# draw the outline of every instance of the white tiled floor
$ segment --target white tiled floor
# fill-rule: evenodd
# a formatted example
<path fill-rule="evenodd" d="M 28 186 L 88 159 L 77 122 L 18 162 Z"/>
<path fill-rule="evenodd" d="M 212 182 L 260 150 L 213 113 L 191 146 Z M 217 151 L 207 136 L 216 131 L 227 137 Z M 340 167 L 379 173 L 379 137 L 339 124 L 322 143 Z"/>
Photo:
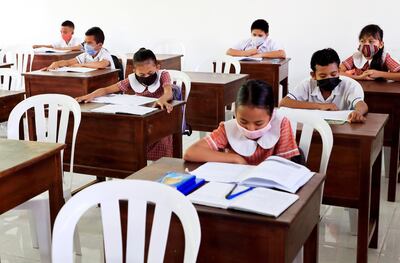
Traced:
<path fill-rule="evenodd" d="M 348 211 L 343 208 L 331 206 L 322 206 L 321 211 L 322 218 L 320 225 L 320 239 L 319 262 L 324 263 L 347 263 L 356 262 L 356 236 L 350 234 L 349 229 L 349 220 Z M 24 263 L 39 262 L 39 255 L 38 250 L 32 248 L 28 222 L 26 214 L 20 211 L 11 211 L 0 216 L 0 254 L 2 263 Z M 398 198 L 398 202 L 392 203 L 385 201 L 387 190 L 387 179 L 382 178 L 381 204 L 378 249 L 369 249 L 369 263 L 392 263 L 396 262 L 400 263 L 400 188 L 397 194 Z M 82 263 L 100 262 L 101 258 L 101 251 L 100 249 L 102 241 L 100 217 L 98 208 L 93 208 L 83 217 L 78 226 L 81 240 L 83 256 L 80 259 Z M 74 185 L 78 186 L 92 179 L 91 176 L 79 175 L 74 178 Z M 191 137 L 184 136 L 184 146 L 185 148 L 194 142 L 199 138 L 198 133 L 194 133 Z"/>

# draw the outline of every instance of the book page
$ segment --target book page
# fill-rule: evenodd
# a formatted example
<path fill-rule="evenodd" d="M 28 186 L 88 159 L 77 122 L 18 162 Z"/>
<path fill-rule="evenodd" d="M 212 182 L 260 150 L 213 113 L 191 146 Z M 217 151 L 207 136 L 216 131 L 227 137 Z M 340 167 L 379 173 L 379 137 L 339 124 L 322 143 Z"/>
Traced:
<path fill-rule="evenodd" d="M 209 182 L 204 185 L 192 193 L 188 195 L 188 197 L 192 203 L 209 206 L 227 209 L 229 205 L 235 199 L 229 200 L 224 197 L 230 192 L 234 185 L 225 183 L 213 182 Z M 238 186 L 235 192 L 240 191 L 247 188 L 242 186 Z"/>
<path fill-rule="evenodd" d="M 62 68 L 52 69 L 49 71 L 58 72 L 68 72 L 85 73 L 95 71 L 96 69 L 91 68 L 79 67 L 60 67 Z"/>
<path fill-rule="evenodd" d="M 35 48 L 34 51 L 36 53 L 67 53 L 71 51 L 69 50 L 62 50 L 51 48 L 42 47 L 40 48 Z"/>
<path fill-rule="evenodd" d="M 129 114 L 142 116 L 151 112 L 157 110 L 157 108 L 144 107 L 140 106 L 122 105 L 118 105 L 111 104 L 100 107 L 91 110 L 92 112 L 107 113 L 116 113 Z"/>
<path fill-rule="evenodd" d="M 138 106 L 139 105 L 143 105 L 149 103 L 154 102 L 158 99 L 157 98 L 153 98 L 141 96 L 134 95 L 120 94 L 110 94 L 106 96 L 97 97 L 90 102 L 99 103 L 111 104 L 128 105 L 134 105 Z"/>
<path fill-rule="evenodd" d="M 195 175 L 200 178 L 202 178 L 210 182 L 218 182 L 233 183 L 239 182 L 246 172 L 254 166 L 247 165 L 233 164 L 227 163 L 209 162 L 202 165 L 196 169 L 190 172 L 191 174 Z"/>

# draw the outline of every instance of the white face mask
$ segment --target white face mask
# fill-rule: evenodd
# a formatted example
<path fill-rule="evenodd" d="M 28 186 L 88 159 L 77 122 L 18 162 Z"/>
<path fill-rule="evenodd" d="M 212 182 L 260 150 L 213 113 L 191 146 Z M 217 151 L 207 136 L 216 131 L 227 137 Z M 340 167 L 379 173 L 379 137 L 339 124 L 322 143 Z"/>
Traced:
<path fill-rule="evenodd" d="M 265 37 L 260 37 L 256 36 L 258 37 L 252 37 L 252 43 L 256 46 L 258 47 L 259 46 L 263 44 L 265 40 Z"/>

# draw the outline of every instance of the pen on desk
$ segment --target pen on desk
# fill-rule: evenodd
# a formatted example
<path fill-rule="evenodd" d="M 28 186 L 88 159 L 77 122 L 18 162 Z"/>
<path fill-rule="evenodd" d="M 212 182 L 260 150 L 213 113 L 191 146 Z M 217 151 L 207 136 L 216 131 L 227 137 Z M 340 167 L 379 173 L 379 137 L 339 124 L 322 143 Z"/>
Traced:
<path fill-rule="evenodd" d="M 256 187 L 250 187 L 246 189 L 235 194 L 232 194 L 235 189 L 237 188 L 238 184 L 234 184 L 233 188 L 228 192 L 229 193 L 225 195 L 226 200 L 227 199 L 230 200 L 249 191 L 253 190 Z"/>

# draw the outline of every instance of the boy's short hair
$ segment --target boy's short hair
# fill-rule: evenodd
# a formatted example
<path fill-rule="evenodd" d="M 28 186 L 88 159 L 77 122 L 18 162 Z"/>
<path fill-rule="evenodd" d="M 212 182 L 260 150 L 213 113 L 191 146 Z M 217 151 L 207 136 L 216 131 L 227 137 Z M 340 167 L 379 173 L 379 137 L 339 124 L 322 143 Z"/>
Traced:
<path fill-rule="evenodd" d="M 337 53 L 334 49 L 330 48 L 326 48 L 326 49 L 319 50 L 317 51 L 312 55 L 310 64 L 311 68 L 315 73 L 316 69 L 316 65 L 322 66 L 326 66 L 330 64 L 335 63 L 336 63 L 338 67 L 340 64 L 340 59 Z"/>
<path fill-rule="evenodd" d="M 85 34 L 87 36 L 94 36 L 96 43 L 104 43 L 105 36 L 104 35 L 103 31 L 98 27 L 93 27 L 89 29 L 88 29 Z"/>
<path fill-rule="evenodd" d="M 251 31 L 255 29 L 258 29 L 264 31 L 266 33 L 270 32 L 269 31 L 269 25 L 267 21 L 263 19 L 257 19 L 259 20 L 255 20 L 252 24 L 251 27 Z"/>
<path fill-rule="evenodd" d="M 75 28 L 74 25 L 75 24 L 71 21 L 67 20 L 65 21 L 60 25 L 63 27 L 69 27 L 73 29 Z"/>

